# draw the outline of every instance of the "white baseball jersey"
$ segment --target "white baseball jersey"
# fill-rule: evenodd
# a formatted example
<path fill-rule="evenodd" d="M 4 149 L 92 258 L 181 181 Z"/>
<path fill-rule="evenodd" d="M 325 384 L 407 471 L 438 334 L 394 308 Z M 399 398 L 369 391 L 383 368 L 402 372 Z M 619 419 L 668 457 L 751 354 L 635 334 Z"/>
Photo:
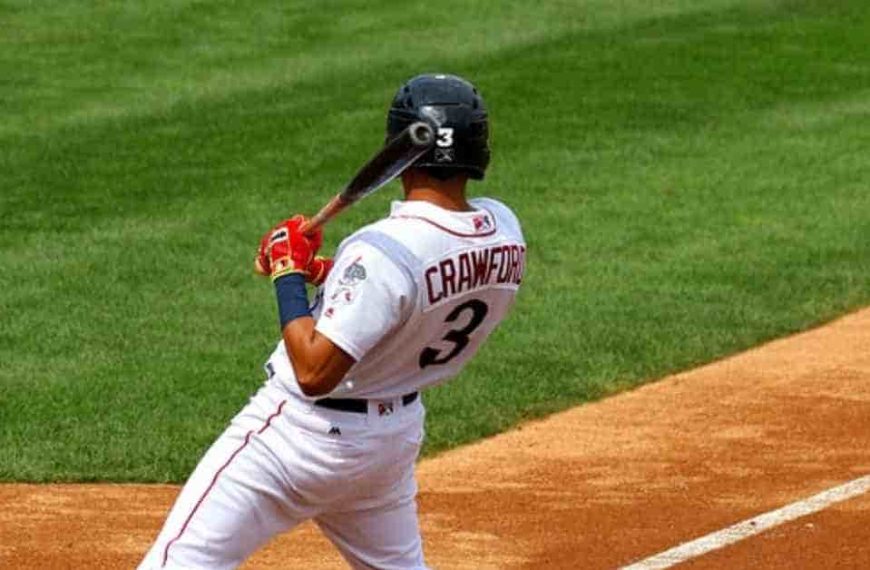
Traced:
<path fill-rule="evenodd" d="M 364 406 L 356 411 L 333 409 L 301 393 L 282 341 L 266 364 L 268 379 L 205 454 L 180 493 L 160 533 L 140 565 L 141 570 L 233 569 L 273 536 L 312 519 L 354 569 L 426 570 L 416 512 L 414 467 L 423 439 L 425 410 L 419 398 L 408 395 L 457 374 L 508 311 L 523 275 L 525 246 L 517 220 L 507 207 L 491 199 L 471 200 L 475 212 L 451 212 L 424 202 L 396 202 L 389 217 L 362 229 L 343 242 L 316 306 L 317 329 L 357 361 L 330 397 L 366 399 Z"/>
<path fill-rule="evenodd" d="M 315 303 L 316 329 L 357 361 L 330 396 L 373 399 L 394 397 L 429 387 L 456 375 L 508 312 L 523 276 L 526 248 L 517 218 L 505 205 L 493 199 L 481 198 L 469 201 L 476 210 L 467 212 L 449 211 L 423 201 L 394 202 L 389 217 L 363 228 L 341 242 L 334 267 Z M 270 362 L 282 368 L 280 377 L 291 379 L 286 389 L 300 393 L 282 340 Z"/>

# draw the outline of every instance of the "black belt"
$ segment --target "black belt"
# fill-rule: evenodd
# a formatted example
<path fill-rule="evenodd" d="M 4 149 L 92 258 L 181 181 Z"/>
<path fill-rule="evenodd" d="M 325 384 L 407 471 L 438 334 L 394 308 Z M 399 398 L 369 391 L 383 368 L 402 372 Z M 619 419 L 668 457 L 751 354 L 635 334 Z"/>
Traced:
<path fill-rule="evenodd" d="M 341 411 L 359 413 L 367 413 L 368 409 L 368 400 L 364 399 L 334 398 L 325 398 L 314 401 L 314 405 L 330 409 Z M 416 400 L 418 396 L 418 392 L 413 392 L 401 396 L 402 405 L 407 406 Z"/>

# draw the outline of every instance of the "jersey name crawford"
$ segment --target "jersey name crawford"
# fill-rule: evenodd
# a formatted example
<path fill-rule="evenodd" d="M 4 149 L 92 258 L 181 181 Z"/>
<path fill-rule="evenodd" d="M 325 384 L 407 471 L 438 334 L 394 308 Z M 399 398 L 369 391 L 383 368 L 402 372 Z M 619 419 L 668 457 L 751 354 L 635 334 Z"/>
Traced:
<path fill-rule="evenodd" d="M 504 286 L 515 287 L 521 283 L 525 264 L 525 246 L 517 244 L 506 244 L 484 248 L 467 250 L 429 265 L 425 270 L 424 275 L 429 304 L 433 305 L 465 293 L 494 286 Z"/>

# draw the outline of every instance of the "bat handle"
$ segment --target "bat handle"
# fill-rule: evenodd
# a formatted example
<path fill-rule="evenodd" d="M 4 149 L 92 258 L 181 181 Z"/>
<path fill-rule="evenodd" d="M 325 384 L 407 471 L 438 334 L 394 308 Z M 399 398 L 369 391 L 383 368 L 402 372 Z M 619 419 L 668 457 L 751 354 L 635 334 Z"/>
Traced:
<path fill-rule="evenodd" d="M 304 223 L 300 228 L 301 233 L 309 235 L 318 228 L 326 223 L 348 206 L 352 202 L 343 198 L 340 193 L 334 197 L 316 214 Z"/>

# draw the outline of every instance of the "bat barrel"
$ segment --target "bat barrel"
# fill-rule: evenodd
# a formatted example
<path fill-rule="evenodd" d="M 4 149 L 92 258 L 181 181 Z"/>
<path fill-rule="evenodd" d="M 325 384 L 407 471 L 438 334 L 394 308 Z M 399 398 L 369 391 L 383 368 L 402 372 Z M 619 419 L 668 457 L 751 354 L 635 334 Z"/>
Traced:
<path fill-rule="evenodd" d="M 303 234 L 309 234 L 327 222 L 344 209 L 361 198 L 373 192 L 397 176 L 434 145 L 435 133 L 431 125 L 422 120 L 411 124 L 399 135 L 390 141 L 368 162 L 360 170 L 342 191 L 300 228 Z"/>

